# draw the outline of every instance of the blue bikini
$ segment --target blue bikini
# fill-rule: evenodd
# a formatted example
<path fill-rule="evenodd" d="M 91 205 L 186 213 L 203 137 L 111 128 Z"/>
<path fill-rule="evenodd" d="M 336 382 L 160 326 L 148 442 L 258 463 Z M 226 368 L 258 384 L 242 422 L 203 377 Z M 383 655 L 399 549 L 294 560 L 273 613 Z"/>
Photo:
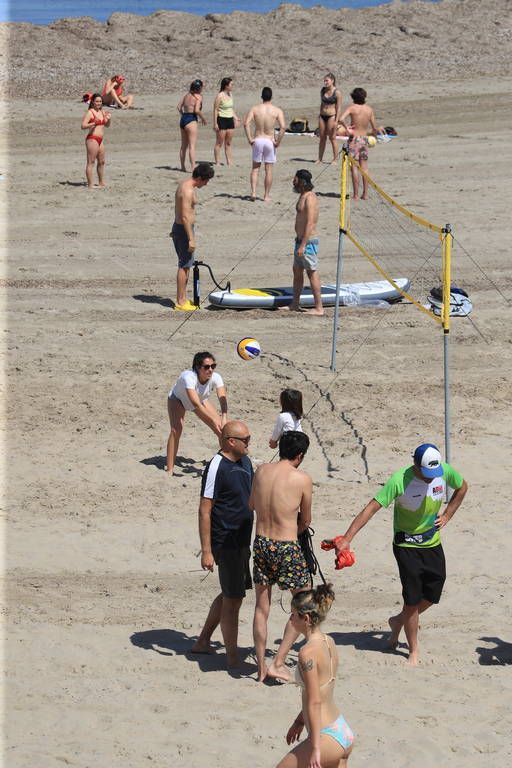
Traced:
<path fill-rule="evenodd" d="M 181 115 L 180 124 L 180 128 L 186 128 L 184 127 L 192 122 L 198 122 L 197 114 L 193 113 L 185 113 Z"/>
<path fill-rule="evenodd" d="M 340 714 L 336 720 L 331 724 L 321 729 L 320 733 L 327 735 L 335 739 L 344 750 L 348 749 L 352 744 L 354 740 L 354 734 L 342 715 Z M 330 684 L 334 683 L 335 679 L 333 672 L 333 663 L 330 645 L 325 635 L 323 635 L 328 650 L 330 661 L 330 679 L 319 686 L 322 688 Z M 304 689 L 305 686 L 300 671 L 300 667 L 297 665 L 295 673 L 295 683 Z"/>

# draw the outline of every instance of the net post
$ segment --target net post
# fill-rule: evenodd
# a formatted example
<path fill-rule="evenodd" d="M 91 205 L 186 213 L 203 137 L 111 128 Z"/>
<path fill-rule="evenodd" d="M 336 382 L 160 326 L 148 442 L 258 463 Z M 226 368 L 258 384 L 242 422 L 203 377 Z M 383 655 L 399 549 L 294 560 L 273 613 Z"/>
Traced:
<path fill-rule="evenodd" d="M 449 348 L 448 344 L 450 325 L 450 304 L 451 282 L 451 257 L 453 237 L 450 224 L 446 224 L 443 230 L 443 248 L 442 252 L 443 284 L 443 298 L 442 313 L 443 335 L 443 355 L 444 377 L 444 409 L 445 413 L 444 424 L 445 459 L 447 463 L 450 463 L 451 456 L 450 433 L 451 429 L 450 418 L 450 379 Z M 449 492 L 447 487 L 447 495 L 446 500 L 449 501 Z"/>
<path fill-rule="evenodd" d="M 442 274 L 443 285 L 442 320 L 444 331 L 449 332 L 450 326 L 450 304 L 451 282 L 451 257 L 453 237 L 450 224 L 446 224 L 442 231 L 443 236 L 442 245 L 442 265 L 443 275 Z"/>
<path fill-rule="evenodd" d="M 349 162 L 347 145 L 342 146 L 342 158 L 340 174 L 340 197 L 339 230 L 337 260 L 336 285 L 335 304 L 333 322 L 332 341 L 330 370 L 336 372 L 336 360 L 337 338 L 339 307 L 339 292 L 341 279 L 343 260 L 343 236 L 345 231 L 347 200 L 347 190 L 348 168 Z"/>

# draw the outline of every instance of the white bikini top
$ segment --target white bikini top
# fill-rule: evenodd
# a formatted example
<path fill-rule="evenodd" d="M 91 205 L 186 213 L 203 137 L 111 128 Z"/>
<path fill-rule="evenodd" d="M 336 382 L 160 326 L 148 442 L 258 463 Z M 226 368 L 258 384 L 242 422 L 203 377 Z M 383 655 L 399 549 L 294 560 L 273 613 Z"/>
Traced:
<path fill-rule="evenodd" d="M 320 685 L 321 689 L 335 681 L 335 678 L 333 672 L 333 662 L 330 644 L 327 639 L 327 635 L 323 635 L 323 638 L 326 644 L 329 655 L 330 665 L 330 678 L 325 682 Z M 299 664 L 297 664 L 295 668 L 295 676 L 294 683 L 300 687 L 304 689 L 305 685 L 302 677 Z"/>

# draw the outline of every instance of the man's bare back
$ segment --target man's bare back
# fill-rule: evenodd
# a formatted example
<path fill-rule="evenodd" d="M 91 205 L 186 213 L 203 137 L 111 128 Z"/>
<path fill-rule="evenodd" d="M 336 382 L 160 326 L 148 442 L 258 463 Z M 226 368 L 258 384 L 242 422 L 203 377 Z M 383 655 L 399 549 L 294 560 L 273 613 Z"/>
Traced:
<path fill-rule="evenodd" d="M 344 125 L 348 116 L 351 120 L 351 134 L 355 136 L 366 136 L 370 128 L 375 134 L 378 130 L 375 123 L 375 119 L 373 110 L 370 105 L 364 104 L 353 104 L 342 115 L 341 121 Z"/>
<path fill-rule="evenodd" d="M 248 118 L 252 117 L 254 122 L 255 130 L 254 138 L 266 137 L 274 141 L 274 129 L 277 124 L 284 134 L 285 123 L 283 111 L 269 102 L 264 103 L 254 106 L 249 113 Z"/>
<path fill-rule="evenodd" d="M 256 514 L 256 534 L 278 541 L 297 541 L 297 535 L 309 525 L 311 516 L 312 481 L 308 474 L 298 469 L 288 460 L 283 459 L 275 464 L 264 464 L 259 467 L 255 474 L 250 503 Z"/>
<path fill-rule="evenodd" d="M 197 203 L 196 186 L 193 178 L 189 178 L 180 182 L 175 193 L 175 220 L 177 224 L 184 224 L 184 218 L 191 226 L 195 221 L 195 208 Z"/>

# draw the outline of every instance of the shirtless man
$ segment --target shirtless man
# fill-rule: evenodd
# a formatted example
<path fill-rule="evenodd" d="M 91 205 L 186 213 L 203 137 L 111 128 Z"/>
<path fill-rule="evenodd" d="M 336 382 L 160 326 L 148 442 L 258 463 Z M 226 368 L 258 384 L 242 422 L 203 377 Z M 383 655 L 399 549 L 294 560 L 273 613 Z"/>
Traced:
<path fill-rule="evenodd" d="M 377 128 L 373 108 L 365 103 L 367 94 L 363 88 L 356 88 L 351 92 L 351 97 L 354 103 L 342 114 L 339 124 L 344 128 L 349 136 L 349 153 L 359 164 L 362 170 L 368 172 L 368 150 L 367 133 L 370 128 L 373 135 L 383 132 L 381 128 Z M 359 196 L 359 173 L 357 167 L 351 166 L 351 170 L 353 189 L 353 199 L 357 200 Z M 367 199 L 368 184 L 366 177 L 362 175 L 363 188 L 362 201 Z M 352 121 L 348 126 L 345 121 L 348 117 Z"/>
<path fill-rule="evenodd" d="M 175 195 L 175 218 L 170 235 L 173 241 L 178 258 L 177 283 L 177 297 L 174 309 L 180 311 L 191 311 L 198 308 L 186 298 L 186 291 L 190 268 L 194 263 L 195 242 L 194 235 L 195 209 L 197 201 L 196 189 L 204 187 L 214 175 L 214 170 L 209 163 L 200 163 L 194 169 L 191 177 L 179 183 Z"/>
<path fill-rule="evenodd" d="M 309 446 L 309 438 L 303 432 L 289 431 L 283 434 L 279 442 L 279 462 L 260 465 L 256 471 L 249 504 L 256 514 L 256 535 L 253 545 L 253 580 L 255 585 L 256 601 L 253 625 L 253 632 L 258 668 L 258 681 L 262 683 L 267 677 L 282 680 L 289 680 L 290 676 L 285 664 L 286 656 L 299 635 L 289 619 L 286 625 L 282 641 L 274 660 L 267 669 L 265 659 L 267 636 L 267 623 L 270 610 L 272 585 L 276 583 L 281 590 L 289 589 L 292 594 L 310 587 L 310 576 L 305 559 L 297 539 L 299 534 L 307 528 L 311 521 L 312 481 L 308 474 L 298 469 Z"/>
<path fill-rule="evenodd" d="M 293 266 L 293 299 L 291 305 L 286 308 L 292 311 L 300 311 L 300 297 L 304 282 L 304 269 L 307 272 L 314 298 L 314 308 L 305 312 L 319 316 L 325 315 L 321 298 L 321 285 L 318 270 L 318 249 L 319 241 L 316 233 L 319 213 L 317 197 L 313 190 L 312 175 L 308 170 L 301 169 L 296 172 L 293 182 L 293 188 L 300 196 L 296 206 L 294 259 Z"/>
<path fill-rule="evenodd" d="M 276 150 L 281 142 L 285 132 L 285 121 L 283 111 L 272 104 L 272 90 L 268 87 L 264 87 L 261 94 L 262 104 L 253 106 L 246 115 L 244 121 L 244 129 L 248 140 L 252 148 L 252 168 L 250 178 L 252 200 L 256 200 L 256 192 L 259 170 L 263 161 L 265 165 L 264 192 L 264 201 L 268 202 L 270 198 L 270 191 L 272 183 L 272 168 L 276 161 Z M 251 122 L 254 122 L 255 129 L 253 138 L 251 128 Z M 276 123 L 279 127 L 279 135 L 275 136 Z"/>

